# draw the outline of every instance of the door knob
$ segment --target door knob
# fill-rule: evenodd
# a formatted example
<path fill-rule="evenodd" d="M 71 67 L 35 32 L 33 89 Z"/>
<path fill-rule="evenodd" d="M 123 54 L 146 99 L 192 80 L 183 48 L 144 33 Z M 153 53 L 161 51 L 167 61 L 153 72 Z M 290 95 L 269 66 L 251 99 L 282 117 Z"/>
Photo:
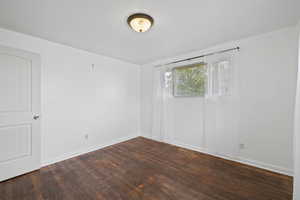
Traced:
<path fill-rule="evenodd" d="M 39 119 L 40 116 L 38 115 L 34 115 L 33 118 L 35 120 Z"/>

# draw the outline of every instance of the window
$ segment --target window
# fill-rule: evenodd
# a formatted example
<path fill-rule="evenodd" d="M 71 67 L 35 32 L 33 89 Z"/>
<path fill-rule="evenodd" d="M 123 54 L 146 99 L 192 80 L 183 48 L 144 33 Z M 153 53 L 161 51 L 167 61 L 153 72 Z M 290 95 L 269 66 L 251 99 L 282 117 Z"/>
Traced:
<path fill-rule="evenodd" d="M 206 88 L 207 77 L 206 68 L 207 64 L 205 63 L 196 63 L 198 64 L 186 65 L 188 66 L 177 67 L 173 69 L 173 95 L 176 97 L 203 97 L 205 96 Z"/>

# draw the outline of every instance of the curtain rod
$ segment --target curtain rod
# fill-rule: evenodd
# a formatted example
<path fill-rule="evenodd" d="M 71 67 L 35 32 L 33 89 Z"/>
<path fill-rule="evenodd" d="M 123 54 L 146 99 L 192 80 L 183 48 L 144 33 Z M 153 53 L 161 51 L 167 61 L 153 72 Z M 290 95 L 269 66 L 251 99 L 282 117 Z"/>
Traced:
<path fill-rule="evenodd" d="M 174 61 L 167 63 L 154 66 L 156 67 L 160 67 L 164 66 L 178 63 L 187 61 L 199 58 L 201 58 L 214 55 L 223 53 L 236 50 L 239 51 L 240 49 L 240 47 L 238 46 L 233 48 L 217 51 L 209 53 L 194 57 L 183 59 L 175 61 Z"/>

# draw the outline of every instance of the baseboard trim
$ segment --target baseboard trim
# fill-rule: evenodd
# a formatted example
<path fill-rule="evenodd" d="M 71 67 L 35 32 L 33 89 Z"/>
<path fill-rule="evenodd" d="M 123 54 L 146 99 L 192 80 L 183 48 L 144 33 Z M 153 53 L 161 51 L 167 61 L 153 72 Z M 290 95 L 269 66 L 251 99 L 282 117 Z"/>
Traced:
<path fill-rule="evenodd" d="M 253 160 L 240 157 L 237 161 L 237 162 L 241 162 L 240 163 L 252 166 L 263 169 L 274 172 L 285 175 L 293 177 L 294 175 L 293 171 L 289 169 L 278 166 L 277 166 L 270 164 L 265 163 L 258 161 Z"/>
<path fill-rule="evenodd" d="M 177 141 L 164 141 L 165 143 L 172 144 L 172 145 L 188 149 L 193 150 L 198 152 L 208 154 L 217 157 L 227 160 L 228 160 L 241 163 L 247 165 L 270 171 L 273 172 L 293 177 L 293 171 L 282 167 L 269 164 L 258 161 L 253 160 L 240 157 L 236 158 L 228 157 L 229 156 L 224 156 L 210 152 L 206 149 L 197 147 L 195 146 L 182 143 L 181 143 Z"/>
<path fill-rule="evenodd" d="M 87 148 L 87 149 L 76 151 L 77 152 L 66 153 L 53 159 L 48 159 L 50 160 L 43 161 L 41 167 L 44 167 L 58 162 L 72 158 L 80 155 L 88 153 L 94 151 L 99 150 L 108 146 L 109 146 L 122 142 L 135 138 L 139 136 L 139 134 L 134 134 L 136 135 L 132 135 L 125 137 L 116 139 L 106 143 L 90 147 Z"/>

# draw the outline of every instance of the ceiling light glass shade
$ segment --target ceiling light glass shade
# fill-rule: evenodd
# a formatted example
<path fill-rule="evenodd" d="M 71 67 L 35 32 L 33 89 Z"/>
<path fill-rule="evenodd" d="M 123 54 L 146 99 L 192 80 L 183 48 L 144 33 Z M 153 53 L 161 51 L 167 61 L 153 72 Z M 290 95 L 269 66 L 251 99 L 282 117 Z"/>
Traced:
<path fill-rule="evenodd" d="M 129 16 L 129 17 L 127 21 L 130 27 L 137 32 L 145 32 L 149 30 L 153 24 L 153 18 L 150 16 L 146 14 L 139 13 Z"/>

